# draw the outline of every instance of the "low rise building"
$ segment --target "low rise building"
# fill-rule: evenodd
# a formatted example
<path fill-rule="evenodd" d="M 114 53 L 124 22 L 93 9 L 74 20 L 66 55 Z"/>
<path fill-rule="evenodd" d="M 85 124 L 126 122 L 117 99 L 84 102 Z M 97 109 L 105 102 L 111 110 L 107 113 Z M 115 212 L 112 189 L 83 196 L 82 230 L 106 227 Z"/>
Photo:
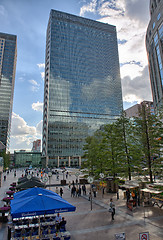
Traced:
<path fill-rule="evenodd" d="M 41 152 L 28 152 L 24 150 L 19 150 L 21 151 L 14 151 L 15 167 L 27 167 L 31 166 L 36 167 L 41 167 Z"/>

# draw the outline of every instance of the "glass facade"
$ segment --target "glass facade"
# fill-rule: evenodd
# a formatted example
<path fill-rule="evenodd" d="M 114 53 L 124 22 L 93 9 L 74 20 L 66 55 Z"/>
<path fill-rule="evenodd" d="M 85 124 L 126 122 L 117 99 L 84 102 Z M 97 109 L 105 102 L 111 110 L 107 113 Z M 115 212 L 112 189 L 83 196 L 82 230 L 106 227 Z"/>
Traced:
<path fill-rule="evenodd" d="M 150 78 L 153 97 L 153 99 L 155 111 L 159 110 L 163 103 L 163 1 L 155 0 L 156 1 L 152 0 L 150 2 L 150 8 L 151 18 L 150 22 L 148 26 L 146 37 L 146 45 L 148 57 L 149 65 Z M 154 29 L 153 25 L 155 25 Z"/>
<path fill-rule="evenodd" d="M 13 101 L 13 97 L 15 78 L 16 63 L 17 55 L 17 38 L 15 35 L 11 35 L 3 33 L 0 33 L 0 140 L 6 147 L 6 149 L 8 149 L 10 136 L 11 118 Z"/>
<path fill-rule="evenodd" d="M 41 152 L 32 152 L 18 151 L 14 151 L 14 157 L 15 163 L 15 167 L 29 167 L 31 165 L 34 167 L 40 167 L 41 165 Z"/>
<path fill-rule="evenodd" d="M 122 99 L 118 52 L 116 30 L 114 26 L 109 25 L 57 11 L 51 10 L 47 31 L 46 48 L 45 80 L 44 95 L 43 143 L 43 155 L 46 159 L 46 164 L 52 165 L 56 166 L 59 158 L 64 158 L 64 162 L 67 166 L 70 159 L 78 158 L 78 160 L 74 160 L 73 164 L 79 164 L 77 162 L 83 154 L 83 145 L 87 136 L 90 135 L 102 125 L 114 120 L 122 112 Z"/>

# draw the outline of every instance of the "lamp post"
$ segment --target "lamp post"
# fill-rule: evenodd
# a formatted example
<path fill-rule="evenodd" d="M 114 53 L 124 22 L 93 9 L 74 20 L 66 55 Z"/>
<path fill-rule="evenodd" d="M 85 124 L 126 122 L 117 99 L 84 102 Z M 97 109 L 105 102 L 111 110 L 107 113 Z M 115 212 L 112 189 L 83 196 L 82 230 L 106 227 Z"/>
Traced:
<path fill-rule="evenodd" d="M 51 180 L 52 172 L 48 172 L 49 182 L 49 191 L 50 189 L 50 185 L 51 181 L 49 180 Z"/>
<path fill-rule="evenodd" d="M 104 174 L 102 173 L 100 173 L 100 177 L 102 180 L 102 199 L 103 197 L 103 196 L 104 192 L 103 194 L 104 188 L 103 182 Z"/>
<path fill-rule="evenodd" d="M 91 182 L 92 184 L 94 180 L 93 177 L 89 177 L 87 178 L 88 182 L 89 184 L 90 182 L 90 197 L 91 209 L 92 211 L 92 191 Z"/>
<path fill-rule="evenodd" d="M 77 183 L 77 187 L 78 185 L 78 178 L 80 174 L 81 173 L 77 172 L 75 174 L 77 182 L 76 180 Z"/>
<path fill-rule="evenodd" d="M 65 170 L 64 168 L 62 172 L 63 174 L 63 180 L 65 180 L 64 177 Z"/>

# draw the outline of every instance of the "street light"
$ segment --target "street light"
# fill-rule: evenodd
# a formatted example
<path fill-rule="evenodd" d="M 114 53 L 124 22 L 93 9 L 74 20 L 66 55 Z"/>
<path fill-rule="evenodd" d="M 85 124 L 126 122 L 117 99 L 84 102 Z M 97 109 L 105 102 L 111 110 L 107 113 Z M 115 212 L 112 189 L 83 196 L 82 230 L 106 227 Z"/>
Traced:
<path fill-rule="evenodd" d="M 92 184 L 94 180 L 93 177 L 89 177 L 87 178 L 88 182 L 89 184 L 90 182 L 90 197 L 91 207 L 91 211 L 92 209 L 92 191 L 91 182 Z"/>
<path fill-rule="evenodd" d="M 75 174 L 77 181 L 77 185 L 78 183 L 78 178 L 80 174 L 81 173 L 77 172 Z"/>
<path fill-rule="evenodd" d="M 101 173 L 99 174 L 102 180 L 102 197 L 103 199 L 104 190 L 103 181 L 104 175 L 105 174 Z"/>
<path fill-rule="evenodd" d="M 49 191 L 50 189 L 50 183 L 52 182 L 50 182 L 52 174 L 52 172 L 48 172 L 49 182 Z"/>

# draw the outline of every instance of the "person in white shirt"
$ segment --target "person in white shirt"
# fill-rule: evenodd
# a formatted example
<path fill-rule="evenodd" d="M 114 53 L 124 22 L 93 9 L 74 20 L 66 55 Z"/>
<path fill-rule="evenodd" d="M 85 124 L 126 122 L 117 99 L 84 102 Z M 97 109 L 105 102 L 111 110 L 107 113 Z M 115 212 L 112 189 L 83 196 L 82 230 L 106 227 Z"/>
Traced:
<path fill-rule="evenodd" d="M 62 218 L 59 213 L 58 213 L 55 219 L 56 221 L 56 226 L 58 232 L 60 228 L 60 223 L 62 220 Z"/>

